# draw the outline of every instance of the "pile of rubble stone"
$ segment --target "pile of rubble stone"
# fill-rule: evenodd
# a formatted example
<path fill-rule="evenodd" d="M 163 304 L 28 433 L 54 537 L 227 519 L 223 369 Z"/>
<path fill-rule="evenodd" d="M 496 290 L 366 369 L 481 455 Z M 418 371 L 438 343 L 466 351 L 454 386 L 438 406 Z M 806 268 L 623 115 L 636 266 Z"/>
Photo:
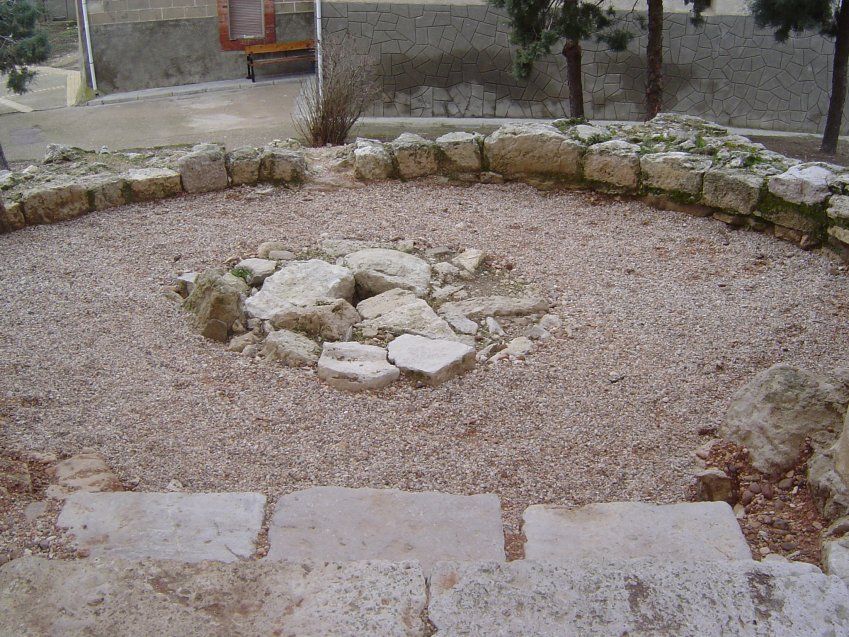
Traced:
<path fill-rule="evenodd" d="M 417 252 L 412 241 L 378 244 L 354 240 L 327 240 L 304 252 L 311 258 L 300 258 L 283 243 L 267 242 L 258 247 L 257 255 L 238 261 L 232 269 L 179 274 L 175 290 L 185 296 L 184 308 L 191 313 L 194 326 L 205 337 L 228 344 L 229 350 L 295 367 L 317 365 L 317 376 L 335 388 L 353 391 L 383 388 L 404 375 L 428 385 L 437 385 L 473 368 L 479 362 L 522 359 L 534 349 L 535 341 L 548 339 L 562 324 L 558 316 L 548 313 L 550 303 L 531 290 L 514 291 L 521 286 L 513 271 L 485 265 L 486 255 L 476 248 L 456 251 L 443 247 Z M 510 338 L 508 332 L 522 334 Z"/>

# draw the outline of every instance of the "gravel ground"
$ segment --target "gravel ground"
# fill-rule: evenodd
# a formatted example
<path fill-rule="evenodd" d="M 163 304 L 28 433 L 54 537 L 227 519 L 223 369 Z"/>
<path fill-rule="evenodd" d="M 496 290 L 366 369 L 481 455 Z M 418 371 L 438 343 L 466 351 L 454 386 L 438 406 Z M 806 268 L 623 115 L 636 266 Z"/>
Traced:
<path fill-rule="evenodd" d="M 259 490 L 272 497 L 312 485 L 366 486 L 462 493 L 496 492 L 503 500 L 507 532 L 514 534 L 525 506 L 545 502 L 573 505 L 612 500 L 674 501 L 684 499 L 693 468 L 692 450 L 713 436 L 734 390 L 759 370 L 781 360 L 824 372 L 844 363 L 849 340 L 847 272 L 828 258 L 756 233 L 727 229 L 723 224 L 592 194 L 537 191 L 525 185 L 469 186 L 388 183 L 354 191 L 276 191 L 262 198 L 245 189 L 130 206 L 51 226 L 35 227 L 0 237 L 0 378 L 0 451 L 51 451 L 65 455 L 90 446 L 101 453 L 124 481 L 142 490 L 162 490 L 174 478 L 191 491 Z M 545 343 L 522 364 L 487 365 L 434 389 L 403 382 L 374 395 L 347 395 L 323 385 L 308 371 L 280 367 L 239 356 L 190 332 L 179 306 L 162 293 L 175 271 L 219 266 L 228 257 L 250 253 L 262 240 L 281 239 L 298 249 L 323 236 L 387 240 L 405 236 L 425 245 L 474 246 L 508 261 L 553 300 L 569 328 Z M 610 373 L 625 375 L 611 384 Z"/>

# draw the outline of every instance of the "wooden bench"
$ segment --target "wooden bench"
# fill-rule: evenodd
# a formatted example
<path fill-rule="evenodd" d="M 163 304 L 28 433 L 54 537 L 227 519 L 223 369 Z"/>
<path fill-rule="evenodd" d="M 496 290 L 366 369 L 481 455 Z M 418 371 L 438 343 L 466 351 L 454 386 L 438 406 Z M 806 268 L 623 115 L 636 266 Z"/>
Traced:
<path fill-rule="evenodd" d="M 247 55 L 248 78 L 255 82 L 255 67 L 262 65 L 304 60 L 315 61 L 315 40 L 305 40 L 267 44 L 249 45 L 244 48 Z"/>

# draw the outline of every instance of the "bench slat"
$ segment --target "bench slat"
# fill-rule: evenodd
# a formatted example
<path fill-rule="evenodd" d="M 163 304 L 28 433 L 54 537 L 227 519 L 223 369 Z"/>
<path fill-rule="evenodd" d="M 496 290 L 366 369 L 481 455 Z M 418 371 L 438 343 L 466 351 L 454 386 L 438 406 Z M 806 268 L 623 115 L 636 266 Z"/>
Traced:
<path fill-rule="evenodd" d="M 273 53 L 313 49 L 315 48 L 315 41 L 311 39 L 298 41 L 283 42 L 268 44 L 250 45 L 245 47 L 244 50 L 247 54 L 256 54 Z"/>
<path fill-rule="evenodd" d="M 300 61 L 307 60 L 311 61 L 315 60 L 315 55 L 299 55 L 297 56 L 291 56 L 276 58 L 266 58 L 259 60 L 254 60 L 252 63 L 253 66 L 257 66 L 292 61 Z"/>

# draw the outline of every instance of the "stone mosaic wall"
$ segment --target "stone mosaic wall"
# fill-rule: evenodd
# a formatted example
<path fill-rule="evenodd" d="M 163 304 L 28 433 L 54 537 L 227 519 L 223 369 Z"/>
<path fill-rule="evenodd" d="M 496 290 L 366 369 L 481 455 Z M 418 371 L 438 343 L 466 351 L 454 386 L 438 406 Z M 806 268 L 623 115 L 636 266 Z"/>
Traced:
<path fill-rule="evenodd" d="M 529 80 L 517 81 L 513 76 L 508 22 L 503 13 L 485 5 L 334 3 L 324 4 L 325 30 L 328 34 L 350 33 L 360 54 L 378 64 L 383 84 L 383 97 L 370 114 L 381 116 L 553 117 L 568 116 L 565 63 L 561 55 L 551 55 L 539 62 Z M 814 33 L 779 44 L 770 31 L 757 29 L 749 16 L 711 16 L 703 26 L 693 27 L 684 13 L 666 15 L 664 110 L 696 115 L 733 126 L 818 132 L 823 128 L 828 104 L 832 42 Z M 643 119 L 645 75 L 645 35 L 634 40 L 625 53 L 609 53 L 595 43 L 586 44 L 584 76 L 587 114 L 590 118 L 610 120 Z"/>

